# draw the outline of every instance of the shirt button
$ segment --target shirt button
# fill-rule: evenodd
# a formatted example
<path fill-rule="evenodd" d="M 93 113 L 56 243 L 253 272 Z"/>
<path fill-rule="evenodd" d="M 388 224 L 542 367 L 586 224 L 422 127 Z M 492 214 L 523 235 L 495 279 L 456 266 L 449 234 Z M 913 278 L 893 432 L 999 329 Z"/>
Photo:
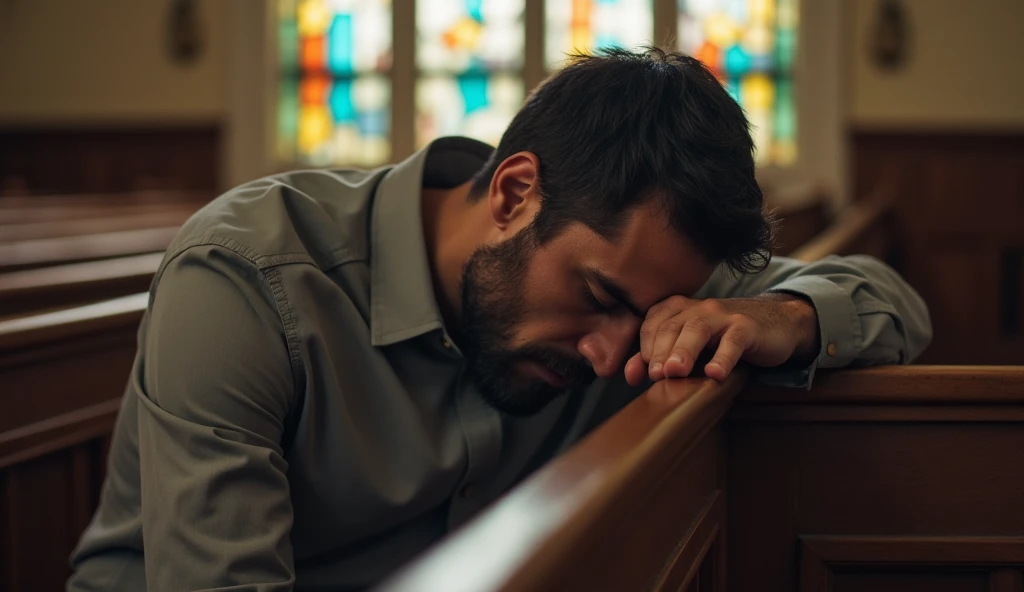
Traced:
<path fill-rule="evenodd" d="M 451 349 L 453 346 L 451 342 L 448 338 L 442 338 L 442 344 L 445 349 Z"/>
<path fill-rule="evenodd" d="M 467 484 L 459 490 L 459 497 L 466 499 L 473 497 L 477 489 L 471 484 Z"/>
<path fill-rule="evenodd" d="M 835 355 L 836 351 L 836 345 L 833 343 L 829 343 L 826 349 L 827 355 L 831 357 Z"/>

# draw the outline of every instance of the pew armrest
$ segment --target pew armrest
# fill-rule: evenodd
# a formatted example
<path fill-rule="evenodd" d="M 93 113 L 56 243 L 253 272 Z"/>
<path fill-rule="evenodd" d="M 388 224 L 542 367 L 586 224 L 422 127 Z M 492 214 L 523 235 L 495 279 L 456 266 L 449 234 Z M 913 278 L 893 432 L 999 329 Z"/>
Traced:
<path fill-rule="evenodd" d="M 682 461 L 718 426 L 746 380 L 744 372 L 736 372 L 722 385 L 706 377 L 660 381 L 564 454 L 545 466 L 461 529 L 444 540 L 381 586 L 388 591 L 446 591 L 547 590 L 566 584 L 566 576 L 577 584 L 605 570 L 628 571 L 638 564 L 634 560 L 628 569 L 620 569 L 614 562 L 630 563 L 622 556 L 637 540 L 611 526 L 621 524 L 616 515 L 626 513 L 634 528 L 643 515 L 629 511 L 652 502 L 647 497 L 660 488 L 650 478 L 678 476 Z M 635 569 L 629 576 L 665 580 L 656 574 L 665 561 L 670 563 L 686 545 L 679 544 L 679 530 L 662 556 L 649 558 L 660 567 L 651 570 Z M 724 505 L 719 495 L 702 491 L 692 514 L 706 513 Z M 613 566 L 597 567 L 595 540 L 603 547 L 613 546 Z M 637 529 L 673 530 L 650 519 Z M 678 514 L 690 512 L 676 489 Z M 688 574 L 690 566 L 678 561 Z"/>

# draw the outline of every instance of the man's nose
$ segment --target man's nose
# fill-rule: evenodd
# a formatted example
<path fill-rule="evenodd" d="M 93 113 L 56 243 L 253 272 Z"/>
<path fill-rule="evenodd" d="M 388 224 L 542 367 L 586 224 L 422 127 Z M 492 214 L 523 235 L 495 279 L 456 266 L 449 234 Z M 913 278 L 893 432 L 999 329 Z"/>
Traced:
<path fill-rule="evenodd" d="M 631 346 L 640 328 L 641 320 L 631 316 L 615 318 L 605 318 L 600 326 L 583 336 L 577 343 L 577 351 L 589 362 L 597 376 L 604 378 L 610 378 L 620 371 L 627 358 Z"/>

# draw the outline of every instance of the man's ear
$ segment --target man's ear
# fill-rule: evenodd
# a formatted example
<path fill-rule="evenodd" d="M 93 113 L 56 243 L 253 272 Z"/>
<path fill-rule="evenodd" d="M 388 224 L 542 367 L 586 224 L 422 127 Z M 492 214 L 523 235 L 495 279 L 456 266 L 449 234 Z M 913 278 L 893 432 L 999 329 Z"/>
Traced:
<path fill-rule="evenodd" d="M 488 196 L 490 212 L 496 226 L 505 231 L 511 227 L 516 230 L 527 225 L 539 211 L 540 205 L 539 180 L 539 160 L 535 154 L 524 151 L 509 156 L 498 166 L 491 180 Z"/>

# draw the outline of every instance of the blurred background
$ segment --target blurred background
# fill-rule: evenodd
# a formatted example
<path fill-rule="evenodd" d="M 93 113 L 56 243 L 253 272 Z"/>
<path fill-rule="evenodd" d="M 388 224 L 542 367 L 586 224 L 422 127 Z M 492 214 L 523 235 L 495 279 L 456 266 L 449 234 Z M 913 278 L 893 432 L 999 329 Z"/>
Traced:
<path fill-rule="evenodd" d="M 932 312 L 936 337 L 921 361 L 946 364 L 1024 364 L 1024 35 L 1024 2 L 1017 0 L 475 0 L 0 0 L 0 422 L 0 589 L 58 589 L 66 574 L 66 557 L 95 505 L 113 418 L 135 349 L 134 334 L 146 302 L 144 293 L 176 228 L 201 205 L 235 184 L 294 167 L 377 166 L 403 159 L 438 136 L 460 134 L 495 143 L 529 91 L 560 67 L 567 52 L 653 44 L 692 53 L 713 69 L 753 123 L 760 181 L 782 220 L 779 253 L 790 253 L 842 219 L 883 229 L 887 240 L 879 250 L 925 298 Z M 52 566 L 29 573 L 26 561 Z"/>

